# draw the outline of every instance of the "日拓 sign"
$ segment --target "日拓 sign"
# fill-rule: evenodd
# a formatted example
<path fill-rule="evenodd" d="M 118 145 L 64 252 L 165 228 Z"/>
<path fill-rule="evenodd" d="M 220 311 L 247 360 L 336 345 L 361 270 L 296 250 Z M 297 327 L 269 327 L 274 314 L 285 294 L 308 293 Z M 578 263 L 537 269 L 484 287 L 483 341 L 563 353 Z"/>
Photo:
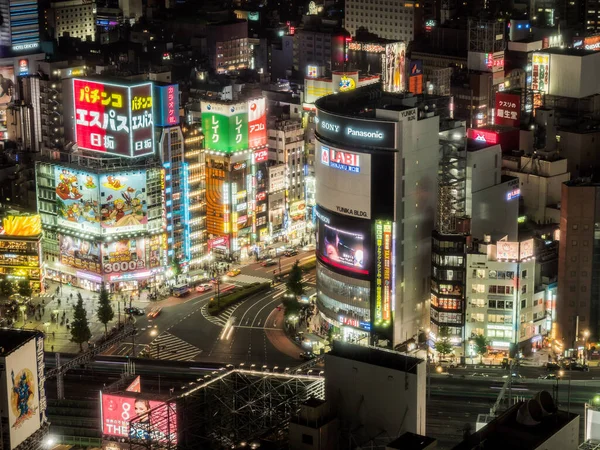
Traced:
<path fill-rule="evenodd" d="M 360 173 L 360 158 L 358 154 L 332 149 L 326 146 L 321 146 L 321 164 L 340 170 L 356 173 Z"/>

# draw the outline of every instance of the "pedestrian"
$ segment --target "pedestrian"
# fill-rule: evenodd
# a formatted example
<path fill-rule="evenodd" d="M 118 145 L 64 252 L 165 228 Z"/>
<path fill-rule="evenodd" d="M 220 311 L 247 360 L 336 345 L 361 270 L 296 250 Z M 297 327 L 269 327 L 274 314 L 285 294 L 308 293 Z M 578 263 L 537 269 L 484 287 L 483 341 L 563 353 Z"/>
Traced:
<path fill-rule="evenodd" d="M 54 345 L 51 346 L 51 351 L 54 352 Z"/>
<path fill-rule="evenodd" d="M 52 334 L 52 338 L 55 339 L 55 331 L 53 331 Z"/>

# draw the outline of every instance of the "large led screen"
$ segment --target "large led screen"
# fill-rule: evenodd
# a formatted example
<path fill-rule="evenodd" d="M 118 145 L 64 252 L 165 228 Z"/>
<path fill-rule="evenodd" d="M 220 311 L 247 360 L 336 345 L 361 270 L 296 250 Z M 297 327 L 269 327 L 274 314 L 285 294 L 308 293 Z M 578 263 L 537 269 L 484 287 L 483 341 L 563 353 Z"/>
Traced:
<path fill-rule="evenodd" d="M 8 396 L 8 429 L 10 437 L 10 448 L 14 449 L 40 428 L 40 406 L 36 340 L 32 339 L 6 357 L 5 377 Z"/>
<path fill-rule="evenodd" d="M 176 406 L 162 401 L 150 400 L 141 395 L 114 395 L 101 393 L 102 431 L 104 435 L 162 442 L 177 443 L 177 429 Z M 133 419 L 133 427 L 129 425 Z"/>
<path fill-rule="evenodd" d="M 55 186 L 57 210 L 57 217 L 58 225 L 64 227 L 82 231 L 98 233 L 100 229 L 99 210 L 99 198 L 98 175 L 59 166 L 55 166 Z"/>
<path fill-rule="evenodd" d="M 386 49 L 384 54 L 382 54 L 382 77 L 384 90 L 391 92 L 400 92 L 404 90 L 405 63 L 406 45 L 402 42 L 396 42 L 386 45 Z"/>
<path fill-rule="evenodd" d="M 92 272 L 99 274 L 101 273 L 100 252 L 100 248 L 98 243 L 93 242 L 73 237 L 60 235 L 59 239 L 60 251 L 60 259 L 62 264 L 80 270 Z"/>
<path fill-rule="evenodd" d="M 104 244 L 102 252 L 103 269 L 105 274 L 116 274 L 140 270 L 146 268 L 145 255 L 145 242 L 142 237 L 137 239 L 125 239 Z"/>
<path fill-rule="evenodd" d="M 362 275 L 368 275 L 371 262 L 370 247 L 370 222 L 353 219 L 331 213 L 321 208 L 316 208 L 317 222 L 317 254 L 320 260 L 333 267 Z"/>
<path fill-rule="evenodd" d="M 100 213 L 101 219 L 101 226 L 107 234 L 143 230 L 147 220 L 146 172 L 136 172 L 105 174 L 101 175 L 99 180 L 101 205 Z"/>

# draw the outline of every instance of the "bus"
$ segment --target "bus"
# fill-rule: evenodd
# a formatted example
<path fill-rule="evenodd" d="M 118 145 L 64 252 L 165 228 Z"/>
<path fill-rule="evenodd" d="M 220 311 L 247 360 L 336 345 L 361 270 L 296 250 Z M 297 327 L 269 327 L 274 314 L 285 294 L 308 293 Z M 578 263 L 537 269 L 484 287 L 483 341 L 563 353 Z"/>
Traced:
<path fill-rule="evenodd" d="M 172 289 L 172 295 L 176 297 L 181 297 L 186 295 L 190 292 L 190 288 L 188 284 L 187 283 L 183 283 L 175 286 Z"/>

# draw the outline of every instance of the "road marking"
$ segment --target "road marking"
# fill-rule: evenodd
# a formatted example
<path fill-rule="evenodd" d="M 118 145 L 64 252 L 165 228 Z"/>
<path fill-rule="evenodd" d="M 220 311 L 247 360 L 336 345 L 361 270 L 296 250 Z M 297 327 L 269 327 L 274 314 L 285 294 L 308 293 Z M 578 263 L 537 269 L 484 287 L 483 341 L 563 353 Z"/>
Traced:
<path fill-rule="evenodd" d="M 268 297 L 263 297 L 261 298 L 250 306 L 248 308 L 244 313 L 241 318 L 239 322 L 239 323 L 243 323 L 243 321 L 246 316 L 253 307 L 262 301 L 266 299 L 268 299 Z M 243 301 L 246 302 L 252 298 L 260 294 L 262 294 L 262 292 L 260 293 L 254 294 Z"/>
<path fill-rule="evenodd" d="M 235 328 L 244 329 L 252 329 L 265 330 L 282 331 L 284 331 L 279 328 L 263 327 L 257 326 L 235 326 Z"/>
<path fill-rule="evenodd" d="M 275 299 L 280 297 L 286 293 L 286 292 L 282 290 L 282 291 L 274 295 L 273 294 L 273 298 L 275 298 Z"/>
<path fill-rule="evenodd" d="M 252 323 L 252 326 L 254 326 L 254 322 L 257 318 L 257 317 L 261 312 L 263 310 L 271 304 L 279 300 L 275 299 L 275 298 L 266 304 L 256 313 L 255 318 Z M 259 324 L 257 325 L 260 325 L 260 321 L 259 319 Z"/>
<path fill-rule="evenodd" d="M 202 352 L 201 349 L 167 332 L 164 332 L 147 345 L 144 352 L 154 358 L 158 358 L 161 360 L 177 360 L 190 361 Z"/>

